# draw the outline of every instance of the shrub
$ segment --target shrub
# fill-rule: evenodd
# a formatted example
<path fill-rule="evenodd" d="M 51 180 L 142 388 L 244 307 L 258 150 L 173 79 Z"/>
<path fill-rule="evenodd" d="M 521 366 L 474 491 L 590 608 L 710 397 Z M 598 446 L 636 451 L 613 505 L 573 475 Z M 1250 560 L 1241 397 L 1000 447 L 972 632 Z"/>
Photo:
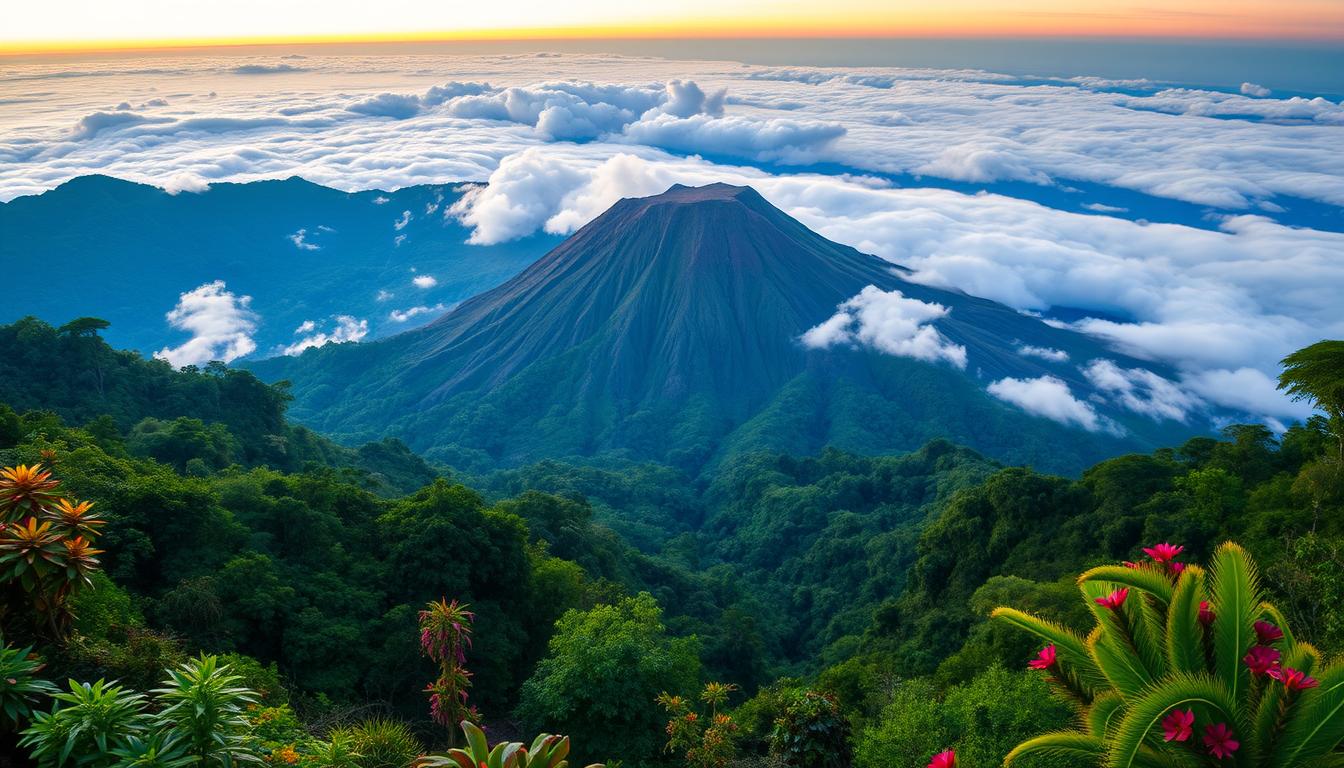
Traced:
<path fill-rule="evenodd" d="M 249 754 L 246 738 L 250 725 L 244 714 L 245 706 L 256 703 L 256 693 L 238 685 L 240 677 L 230 674 L 228 665 L 221 665 L 217 657 L 204 656 L 185 663 L 171 672 L 161 688 L 155 690 L 157 703 L 164 707 L 154 717 L 154 724 L 158 730 L 179 735 L 185 744 L 187 752 L 196 757 L 203 766 L 230 766 Z"/>
<path fill-rule="evenodd" d="M 850 764 L 849 725 L 834 695 L 810 690 L 796 690 L 784 705 L 782 714 L 777 718 L 770 739 L 770 751 L 791 768 L 841 768 Z"/>
<path fill-rule="evenodd" d="M 114 684 L 100 680 L 93 684 L 70 682 L 69 691 L 54 694 L 55 706 L 51 713 L 35 712 L 32 725 L 24 731 L 19 745 L 29 749 L 31 757 L 40 767 L 63 766 L 73 756 L 75 765 L 94 767 L 108 766 L 112 763 L 111 749 L 129 738 L 142 736 L 150 725 L 144 711 L 147 703 L 144 696 Z"/>
<path fill-rule="evenodd" d="M 339 732 L 332 737 L 348 738 L 351 748 L 360 755 L 357 762 L 360 768 L 407 768 L 423 751 L 422 744 L 404 723 L 387 718 L 379 717 L 365 720 L 346 732 Z"/>
<path fill-rule="evenodd" d="M 1029 665 L 1045 674 L 1057 689 L 1074 700 L 1083 712 L 1083 729 L 1051 732 L 1023 742 L 1007 756 L 1008 765 L 1025 756 L 1049 755 L 1068 758 L 1074 765 L 1105 765 L 1112 768 L 1153 765 L 1217 764 L 1229 760 L 1241 768 L 1325 765 L 1344 738 L 1344 662 L 1324 667 L 1319 651 L 1295 638 L 1279 610 L 1261 599 L 1256 566 L 1241 547 L 1227 542 L 1214 553 L 1209 571 L 1176 560 L 1183 548 L 1163 543 L 1145 550 L 1151 562 L 1094 568 L 1080 577 L 1078 582 L 1097 623 L 1087 638 L 1011 608 L 997 608 L 994 617 L 1031 632 L 1049 643 Z"/>

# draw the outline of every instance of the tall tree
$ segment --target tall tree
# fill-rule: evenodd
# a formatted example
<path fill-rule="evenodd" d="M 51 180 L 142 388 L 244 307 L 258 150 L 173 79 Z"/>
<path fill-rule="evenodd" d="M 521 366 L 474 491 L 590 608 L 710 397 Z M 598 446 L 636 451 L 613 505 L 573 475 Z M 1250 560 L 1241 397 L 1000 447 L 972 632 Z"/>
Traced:
<path fill-rule="evenodd" d="M 1344 340 L 1325 340 L 1301 349 L 1285 357 L 1280 363 L 1285 367 L 1279 377 L 1278 389 L 1286 391 L 1296 401 L 1307 400 L 1326 413 L 1330 428 L 1337 441 L 1337 459 L 1344 462 Z"/>

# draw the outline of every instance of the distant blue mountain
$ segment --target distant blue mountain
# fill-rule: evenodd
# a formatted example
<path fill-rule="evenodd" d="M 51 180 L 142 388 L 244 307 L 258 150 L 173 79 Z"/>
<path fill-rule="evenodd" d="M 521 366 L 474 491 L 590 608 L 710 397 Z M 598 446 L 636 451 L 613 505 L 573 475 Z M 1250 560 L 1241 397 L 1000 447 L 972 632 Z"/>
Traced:
<path fill-rule="evenodd" d="M 169 327 L 164 315 L 175 307 L 180 294 L 221 279 L 233 294 L 252 296 L 251 307 L 257 317 L 256 356 L 268 356 L 304 337 L 294 331 L 310 320 L 315 332 L 333 328 L 337 314 L 368 322 L 369 339 L 427 322 L 455 303 L 505 281 L 560 240 L 545 234 L 498 246 L 465 245 L 469 231 L 442 214 L 460 195 L 453 185 L 414 186 L 393 192 L 342 192 L 298 179 L 212 185 L 206 192 L 171 194 L 158 188 L 102 176 L 78 177 L 49 192 L 0 204 L 0 260 L 12 289 L 0 304 L 0 323 L 32 314 L 57 325 L 80 315 L 97 315 L 113 323 L 105 335 L 114 346 L 137 349 L 146 355 L 184 342 L 190 334 Z M 434 287 L 416 287 L 413 277 L 433 277 Z M 412 315 L 400 323 L 392 319 L 393 311 Z"/>
<path fill-rule="evenodd" d="M 1097 340 L 986 300 L 910 282 L 892 264 L 827 240 L 775 208 L 752 189 L 719 184 L 700 188 L 674 187 L 660 196 L 622 200 L 516 277 L 458 306 L 428 326 L 373 343 L 330 345 L 301 355 L 250 364 L 263 378 L 292 380 L 295 418 L 347 442 L 392 435 L 453 466 L 482 470 L 551 458 L 659 460 L 699 472 L 736 453 L 764 449 L 807 455 L 829 445 L 866 453 L 905 452 L 941 436 L 1002 460 L 1071 472 L 1104 457 L 1171 444 L 1209 428 L 1205 418 L 1154 420 L 1105 398 L 1079 369 L 1090 360 L 1107 359 L 1120 370 L 1158 369 L 1110 350 Z M 888 348 L 854 330 L 837 345 L 806 345 L 800 339 L 812 329 L 837 321 L 837 308 L 865 290 L 888 300 L 897 290 L 918 312 L 935 303 L 948 311 L 931 324 L 941 336 L 910 339 L 923 353 Z M 1011 377 L 1026 383 L 1046 376 L 1067 386 L 1078 399 L 1073 406 L 1097 416 L 1089 429 L 1037 416 L 988 393 L 989 384 Z M 880 338 L 902 318 L 879 312 L 871 318 Z M 945 350 L 947 359 L 926 356 L 930 348 Z"/>

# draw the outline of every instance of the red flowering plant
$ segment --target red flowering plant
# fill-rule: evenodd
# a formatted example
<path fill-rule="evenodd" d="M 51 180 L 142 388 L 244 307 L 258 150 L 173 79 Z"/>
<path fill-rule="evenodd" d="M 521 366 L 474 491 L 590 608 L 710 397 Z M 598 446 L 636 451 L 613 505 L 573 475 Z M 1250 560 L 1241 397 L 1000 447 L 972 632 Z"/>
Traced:
<path fill-rule="evenodd" d="M 462 721 L 461 728 L 465 737 L 464 747 L 451 749 L 445 754 L 421 756 L 411 763 L 411 768 L 568 768 L 568 756 L 570 749 L 570 737 L 543 733 L 537 736 L 530 746 L 520 742 L 500 742 L 491 747 L 483 730 L 470 722 Z M 586 768 L 605 768 L 604 764 L 592 764 Z"/>
<path fill-rule="evenodd" d="M 1081 715 L 1079 729 L 1045 734 L 1022 743 L 1008 755 L 1004 765 L 1029 756 L 1063 758 L 1071 765 L 1134 768 L 1153 766 L 1236 766 L 1240 768 L 1306 768 L 1336 764 L 1344 735 L 1344 662 L 1325 665 L 1317 649 L 1296 639 L 1278 609 L 1262 600 L 1255 563 L 1241 547 L 1228 542 L 1217 549 L 1208 569 L 1176 561 L 1183 548 L 1165 543 L 1144 549 L 1148 561 L 1095 568 L 1079 576 L 1079 586 L 1097 624 L 1086 636 L 1011 608 L 997 608 L 993 617 L 1037 635 L 1047 644 L 1026 666 L 1046 675 L 1053 687 L 1076 703 Z"/>
<path fill-rule="evenodd" d="M 92 509 L 92 502 L 74 502 L 59 492 L 60 481 L 40 465 L 0 468 L 0 594 L 0 619 L 6 619 L 5 608 L 26 603 L 39 632 L 45 632 L 57 640 L 63 640 L 72 621 L 67 601 L 74 591 L 90 584 L 92 574 L 101 567 L 97 556 L 103 552 L 92 545 L 105 522 Z"/>
<path fill-rule="evenodd" d="M 449 729 L 450 746 L 456 735 L 455 726 L 464 722 L 477 723 L 481 718 L 474 706 L 468 705 L 468 690 L 471 684 L 471 674 L 466 667 L 466 650 L 471 646 L 471 635 L 475 616 L 466 604 L 440 599 L 427 605 L 419 614 L 420 642 L 421 652 L 439 666 L 439 676 L 424 689 L 429 699 L 431 718 Z"/>

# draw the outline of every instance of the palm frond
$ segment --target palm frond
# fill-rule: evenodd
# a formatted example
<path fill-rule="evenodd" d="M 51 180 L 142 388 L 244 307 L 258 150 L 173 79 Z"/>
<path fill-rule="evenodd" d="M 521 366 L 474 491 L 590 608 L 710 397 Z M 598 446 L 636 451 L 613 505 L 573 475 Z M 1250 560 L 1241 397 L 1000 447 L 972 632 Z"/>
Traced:
<path fill-rule="evenodd" d="M 1147 739 L 1159 726 L 1161 720 L 1169 712 L 1180 707 L 1198 707 L 1229 724 L 1239 733 L 1245 732 L 1235 699 L 1228 687 L 1219 680 L 1207 675 L 1173 674 L 1139 696 L 1130 701 L 1109 745 L 1107 768 L 1132 768 L 1138 765 L 1139 755 Z"/>
<path fill-rule="evenodd" d="M 1211 596 L 1216 615 L 1213 625 L 1213 638 L 1215 674 L 1228 688 L 1234 698 L 1240 697 L 1250 684 L 1250 674 L 1241 659 L 1256 642 L 1252 626 L 1260 606 L 1258 579 L 1255 567 L 1246 552 L 1235 543 L 1227 542 L 1220 546 L 1213 555 L 1211 569 Z"/>

